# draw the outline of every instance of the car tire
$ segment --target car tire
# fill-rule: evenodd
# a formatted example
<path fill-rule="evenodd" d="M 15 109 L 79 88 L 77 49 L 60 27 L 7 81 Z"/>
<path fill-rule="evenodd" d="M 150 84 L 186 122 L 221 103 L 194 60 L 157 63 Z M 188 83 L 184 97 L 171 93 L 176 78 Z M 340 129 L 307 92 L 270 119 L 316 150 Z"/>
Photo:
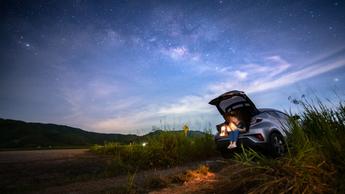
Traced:
<path fill-rule="evenodd" d="M 273 157 L 279 157 L 285 154 L 286 152 L 286 145 L 284 139 L 284 138 L 281 134 L 277 132 L 273 132 L 270 136 L 270 152 Z"/>
<path fill-rule="evenodd" d="M 221 149 L 220 151 L 223 158 L 228 159 L 232 157 L 233 155 L 233 151 L 228 149 Z"/>

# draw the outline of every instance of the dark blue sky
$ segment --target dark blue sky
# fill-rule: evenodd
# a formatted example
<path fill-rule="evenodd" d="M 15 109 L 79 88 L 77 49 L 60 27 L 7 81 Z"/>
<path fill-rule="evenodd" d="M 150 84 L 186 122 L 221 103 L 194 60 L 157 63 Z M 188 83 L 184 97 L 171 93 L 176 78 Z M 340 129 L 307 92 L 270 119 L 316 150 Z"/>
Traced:
<path fill-rule="evenodd" d="M 70 125 L 92 131 L 146 134 L 154 125 L 179 129 L 183 123 L 189 123 L 193 129 L 203 130 L 209 123 L 213 126 L 222 120 L 214 108 L 207 104 L 212 98 L 227 91 L 236 89 L 246 91 L 258 107 L 269 107 L 285 110 L 297 110 L 288 100 L 289 96 L 298 98 L 303 94 L 309 97 L 318 96 L 322 98 L 336 99 L 336 94 L 345 97 L 345 1 L 339 1 L 140 1 L 63 1 L 1 1 L 0 56 L 0 117 L 30 121 L 48 122 Z"/>

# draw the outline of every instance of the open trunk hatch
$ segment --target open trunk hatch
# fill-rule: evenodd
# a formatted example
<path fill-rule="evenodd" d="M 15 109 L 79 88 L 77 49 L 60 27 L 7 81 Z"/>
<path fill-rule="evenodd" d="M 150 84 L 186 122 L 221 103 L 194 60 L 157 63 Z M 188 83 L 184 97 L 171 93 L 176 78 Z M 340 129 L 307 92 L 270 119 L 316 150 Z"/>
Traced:
<path fill-rule="evenodd" d="M 247 110 L 251 112 L 251 115 L 254 115 L 259 112 L 255 105 L 243 91 L 239 91 L 235 90 L 234 91 L 230 91 L 225 93 L 210 101 L 209 104 L 216 106 L 219 112 L 223 115 L 227 112 L 238 109 L 242 108 L 249 109 Z"/>
<path fill-rule="evenodd" d="M 216 106 L 221 115 L 225 116 L 225 113 L 230 112 L 234 110 L 238 110 L 239 121 L 240 120 L 245 125 L 246 131 L 249 131 L 251 120 L 253 116 L 258 114 L 259 112 L 255 105 L 244 92 L 235 90 L 233 91 L 229 91 L 210 101 L 209 104 Z"/>

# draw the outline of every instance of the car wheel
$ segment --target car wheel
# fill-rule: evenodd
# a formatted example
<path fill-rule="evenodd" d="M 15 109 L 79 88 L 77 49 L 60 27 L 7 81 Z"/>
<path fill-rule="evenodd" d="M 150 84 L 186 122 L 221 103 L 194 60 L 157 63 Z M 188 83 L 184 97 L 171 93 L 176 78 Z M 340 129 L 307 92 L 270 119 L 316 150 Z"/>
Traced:
<path fill-rule="evenodd" d="M 278 157 L 284 155 L 286 152 L 286 146 L 284 141 L 284 137 L 279 133 L 275 132 L 270 135 L 270 141 L 271 153 L 273 156 Z"/>
<path fill-rule="evenodd" d="M 232 151 L 228 149 L 221 149 L 220 151 L 223 158 L 228 159 L 232 157 L 233 155 L 233 151 Z"/>

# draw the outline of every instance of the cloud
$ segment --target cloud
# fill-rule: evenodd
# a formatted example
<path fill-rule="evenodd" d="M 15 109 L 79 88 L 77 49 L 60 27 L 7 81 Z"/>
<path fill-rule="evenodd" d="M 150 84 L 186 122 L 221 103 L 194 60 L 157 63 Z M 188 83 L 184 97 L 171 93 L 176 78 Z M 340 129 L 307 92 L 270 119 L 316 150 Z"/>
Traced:
<path fill-rule="evenodd" d="M 163 54 L 170 57 L 171 59 L 176 60 L 197 61 L 199 61 L 200 57 L 200 54 L 196 53 L 194 53 L 190 52 L 188 48 L 184 46 L 177 46 L 179 47 L 164 48 L 160 50 L 162 54 Z"/>
<path fill-rule="evenodd" d="M 180 115 L 192 113 L 205 113 L 210 112 L 210 110 L 208 104 L 204 102 L 207 101 L 209 97 L 209 96 L 205 95 L 207 96 L 186 96 L 181 99 L 177 102 L 168 106 L 163 107 L 159 109 L 158 114 L 165 115 L 169 115 L 176 114 Z"/>
<path fill-rule="evenodd" d="M 298 66 L 295 66 L 292 65 L 278 56 L 265 58 L 266 60 L 270 60 L 276 63 L 276 65 L 270 65 L 272 66 L 255 64 L 242 65 L 241 69 L 247 69 L 246 77 L 252 78 L 248 80 L 239 79 L 235 82 L 233 79 L 229 79 L 229 81 L 221 82 L 209 85 L 209 90 L 213 93 L 220 93 L 228 91 L 228 90 L 237 89 L 243 90 L 249 93 L 254 93 L 274 89 L 293 84 L 300 81 L 317 76 L 324 73 L 334 70 L 341 67 L 345 66 L 345 59 L 339 58 L 332 61 L 322 61 L 318 63 L 309 63 L 310 65 L 303 68 L 296 70 L 291 69 Z M 241 78 L 239 72 L 235 71 L 235 77 Z"/>
<path fill-rule="evenodd" d="M 169 49 L 168 52 L 169 56 L 174 59 L 180 59 L 186 56 L 187 54 L 188 56 L 188 51 L 183 45 L 182 47 L 178 47 Z"/>
<path fill-rule="evenodd" d="M 272 79 L 273 77 L 278 75 L 282 73 L 292 66 L 292 65 L 283 59 L 279 56 L 275 55 L 276 56 L 271 56 L 264 58 L 260 64 L 254 63 L 244 64 L 239 67 L 240 70 L 236 70 L 239 71 L 243 71 L 247 72 L 246 77 L 249 75 L 250 76 L 255 78 L 259 77 L 264 77 L 267 79 Z"/>
<path fill-rule="evenodd" d="M 243 80 L 247 78 L 248 73 L 243 71 L 237 70 L 235 72 L 236 79 L 237 78 L 241 80 Z"/>
<path fill-rule="evenodd" d="M 87 87 L 87 91 L 90 91 L 91 96 L 88 97 L 99 97 L 97 98 L 104 97 L 108 97 L 113 94 L 121 91 L 118 83 L 116 83 L 108 81 L 98 80 L 96 80 L 98 79 L 90 81 L 90 82 Z"/>
<path fill-rule="evenodd" d="M 146 131 L 150 130 L 151 126 L 158 125 L 160 120 L 174 120 L 171 118 L 178 118 L 180 121 L 180 123 L 191 122 L 195 121 L 200 115 L 206 115 L 214 113 L 214 110 L 208 105 L 208 101 L 212 97 L 208 95 L 202 96 L 186 96 L 174 103 L 169 105 L 163 106 L 155 104 L 145 106 L 139 109 L 133 109 L 133 107 L 127 107 L 135 111 L 122 114 L 116 114 L 116 116 L 106 119 L 99 120 L 90 126 L 98 131 L 107 132 L 114 132 L 129 133 L 131 132 L 136 133 L 138 129 Z"/>
<path fill-rule="evenodd" d="M 248 87 L 247 92 L 252 93 L 259 92 L 267 90 L 281 87 L 289 85 L 306 79 L 311 78 L 316 76 L 344 66 L 345 66 L 345 60 L 341 60 L 331 63 L 314 65 L 309 67 L 304 68 L 300 70 L 285 74 L 280 77 L 276 79 L 273 79 L 268 82 L 263 82 L 259 81 L 252 84 Z"/>
<path fill-rule="evenodd" d="M 266 58 L 266 60 L 273 61 L 271 62 L 275 63 L 274 67 L 274 71 L 272 71 L 270 72 L 270 76 L 272 77 L 281 73 L 288 69 L 291 65 L 291 64 L 286 61 L 279 56 L 275 55 L 276 56 L 271 56 Z"/>
<path fill-rule="evenodd" d="M 171 59 L 176 62 L 180 62 L 176 64 L 183 66 L 180 68 L 189 68 L 194 72 L 199 75 L 200 74 L 205 74 L 220 73 L 218 72 L 222 70 L 214 68 L 219 65 L 216 64 L 207 62 L 206 63 L 203 59 L 201 54 L 197 52 L 192 52 L 185 46 L 177 46 L 179 47 L 165 48 L 160 49 L 160 53 L 164 55 L 169 57 Z"/>
<path fill-rule="evenodd" d="M 137 133 L 139 129 L 145 130 L 156 123 L 157 122 L 146 114 L 138 113 L 132 113 L 134 114 L 122 115 L 120 116 L 107 119 L 101 120 L 90 125 L 90 127 L 97 130 L 98 131 L 109 133 Z"/>
<path fill-rule="evenodd" d="M 62 106 L 66 106 L 65 114 L 62 120 L 68 123 L 74 123 L 85 126 L 89 128 L 88 124 L 106 115 L 110 115 L 116 112 L 124 112 L 130 107 L 132 107 L 136 105 L 140 99 L 139 97 L 128 97 L 124 100 L 120 99 L 118 94 L 126 92 L 126 86 L 122 83 L 113 80 L 109 78 L 101 77 L 95 77 L 92 79 L 86 77 L 75 72 L 70 69 L 67 69 L 62 71 L 64 72 L 64 77 L 59 80 L 59 89 L 57 91 L 64 101 Z"/>
<path fill-rule="evenodd" d="M 132 111 L 125 114 L 118 114 L 116 116 L 106 119 L 98 120 L 89 126 L 98 131 L 110 133 L 116 132 L 119 133 L 142 133 L 150 131 L 152 126 L 157 126 L 163 121 L 167 125 L 169 129 L 177 128 L 181 128 L 183 123 L 189 123 L 191 128 L 199 129 L 199 130 L 206 126 L 211 119 L 206 115 L 215 114 L 214 109 L 210 108 L 210 105 L 208 105 L 208 101 L 211 96 L 204 95 L 206 96 L 187 96 L 170 105 L 166 106 L 153 105 L 149 105 L 139 110 Z M 204 119 L 204 116 L 207 116 L 207 120 Z"/>
<path fill-rule="evenodd" d="M 150 105 L 142 106 L 142 108 L 138 108 L 139 106 L 135 105 L 135 106 L 130 105 L 131 107 L 127 107 L 132 111 L 125 113 L 120 114 L 118 113 L 112 117 L 105 119 L 101 119 L 89 125 L 93 128 L 97 130 L 97 131 L 108 132 L 132 133 L 137 133 L 136 129 L 137 130 L 148 130 L 151 126 L 156 125 L 160 118 L 162 118 L 164 115 L 158 113 L 158 109 L 157 105 Z M 136 107 L 136 109 L 132 107 Z"/>
<path fill-rule="evenodd" d="M 122 36 L 117 32 L 111 29 L 109 29 L 105 31 L 106 35 L 107 36 L 103 36 L 105 37 L 104 41 L 111 45 L 121 45 L 124 41 Z"/>
<path fill-rule="evenodd" d="M 310 78 L 314 77 L 341 67 L 345 66 L 345 59 L 336 60 L 335 62 L 315 64 L 298 70 L 292 71 L 286 71 L 293 66 L 279 56 L 273 56 L 264 59 L 275 62 L 277 64 L 270 67 L 271 66 L 263 66 L 250 64 L 245 67 L 254 66 L 257 68 L 246 70 L 249 72 L 244 72 L 239 70 L 232 72 L 233 76 L 229 78 L 229 81 L 212 84 L 208 86 L 203 95 L 197 96 L 187 96 L 168 106 L 160 108 L 159 113 L 167 115 L 175 114 L 176 115 L 182 115 L 195 113 L 199 114 L 212 112 L 208 104 L 209 100 L 229 90 L 238 89 L 245 91 L 248 93 L 255 93 L 278 88 L 289 85 Z M 247 80 L 248 76 L 254 76 L 254 78 Z M 226 73 L 232 73 L 227 68 Z M 238 78 L 237 81 L 234 81 L 233 77 Z"/>

